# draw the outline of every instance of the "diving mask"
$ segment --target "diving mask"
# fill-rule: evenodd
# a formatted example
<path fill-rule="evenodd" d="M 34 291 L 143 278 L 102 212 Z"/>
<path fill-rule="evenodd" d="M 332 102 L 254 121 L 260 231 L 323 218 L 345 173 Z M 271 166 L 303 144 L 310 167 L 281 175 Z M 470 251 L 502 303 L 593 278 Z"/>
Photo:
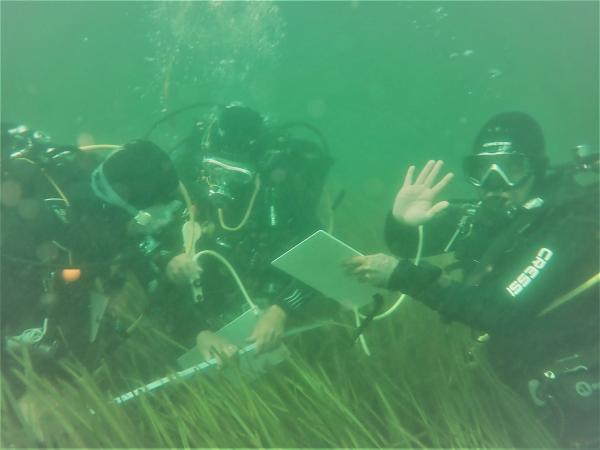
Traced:
<path fill-rule="evenodd" d="M 527 180 L 533 173 L 533 169 L 529 158 L 525 155 L 521 153 L 481 153 L 465 158 L 463 165 L 465 173 L 469 182 L 475 186 L 484 188 L 493 186 L 497 187 L 503 184 L 511 188 L 519 186 Z"/>
<path fill-rule="evenodd" d="M 204 157 L 202 165 L 204 177 L 209 187 L 209 196 L 225 200 L 234 200 L 238 195 L 246 186 L 251 184 L 255 178 L 256 172 L 253 167 L 226 159 L 217 157 Z"/>

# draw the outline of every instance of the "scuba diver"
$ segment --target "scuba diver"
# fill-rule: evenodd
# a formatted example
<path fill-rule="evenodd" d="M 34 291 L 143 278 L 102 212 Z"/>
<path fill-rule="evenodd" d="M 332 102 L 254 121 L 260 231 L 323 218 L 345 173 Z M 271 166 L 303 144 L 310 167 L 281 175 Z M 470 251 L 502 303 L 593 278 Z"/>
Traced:
<path fill-rule="evenodd" d="M 349 269 L 365 282 L 406 293 L 440 313 L 445 320 L 461 322 L 480 332 L 486 358 L 505 382 L 534 403 L 562 443 L 571 446 L 597 446 L 600 434 L 598 427 L 599 386 L 598 363 L 599 316 L 598 263 L 598 156 L 580 145 L 576 150 L 576 162 L 548 171 L 542 131 L 535 119 L 521 112 L 507 112 L 492 117 L 479 132 L 474 142 L 472 154 L 464 159 L 464 171 L 468 181 L 478 189 L 479 200 L 471 202 L 449 202 L 436 199 L 454 176 L 450 173 L 439 179 L 443 161 L 429 161 L 415 179 L 415 166 L 410 166 L 385 226 L 386 241 L 394 256 L 381 254 L 357 257 L 348 262 Z M 411 261 L 420 245 L 424 257 L 453 251 L 456 261 L 443 268 L 426 262 L 416 265 Z M 456 269 L 462 277 L 449 277 Z"/>
<path fill-rule="evenodd" d="M 97 153 L 84 151 L 76 146 L 57 146 L 44 134 L 21 126 L 2 124 L 1 272 L 2 276 L 1 295 L 2 379 L 8 380 L 17 398 L 25 394 L 25 388 L 14 374 L 24 350 L 28 353 L 35 370 L 48 378 L 69 376 L 59 366 L 64 357 L 73 356 L 89 368 L 93 368 L 103 356 L 128 334 L 112 310 L 109 299 L 121 289 L 128 272 L 133 271 L 147 287 L 166 276 L 182 252 L 180 227 L 176 220 L 183 207 L 178 193 L 179 181 L 168 155 L 150 141 L 132 141 L 119 148 L 102 161 Z"/>
<path fill-rule="evenodd" d="M 187 143 L 173 158 L 184 183 L 192 194 L 202 231 L 196 245 L 197 250 L 210 254 L 197 259 L 202 271 L 194 299 L 189 296 L 182 303 L 170 302 L 159 314 L 171 317 L 176 326 L 171 331 L 179 331 L 181 336 L 196 335 L 196 345 L 204 359 L 229 357 L 237 353 L 238 347 L 217 334 L 216 330 L 248 309 L 246 303 L 259 307 L 261 314 L 247 341 L 256 343 L 258 353 L 276 348 L 284 332 L 284 324 L 289 316 L 306 316 L 310 309 L 309 305 L 318 294 L 314 290 L 272 267 L 270 262 L 321 227 L 317 212 L 324 184 L 332 162 L 324 143 L 293 135 L 292 130 L 298 123 L 276 127 L 268 126 L 261 114 L 240 104 L 230 104 L 205 121 L 201 121 Z M 238 274 L 252 296 L 252 301 L 233 281 Z"/>

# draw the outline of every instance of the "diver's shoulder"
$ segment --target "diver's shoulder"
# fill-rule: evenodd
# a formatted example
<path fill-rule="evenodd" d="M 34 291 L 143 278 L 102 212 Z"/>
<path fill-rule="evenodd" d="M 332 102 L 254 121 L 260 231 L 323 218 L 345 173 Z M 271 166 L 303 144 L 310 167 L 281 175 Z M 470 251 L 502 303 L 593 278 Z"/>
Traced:
<path fill-rule="evenodd" d="M 585 185 L 579 184 L 572 177 L 558 176 L 550 180 L 546 185 L 546 189 L 543 198 L 548 210 L 559 214 L 563 214 L 567 212 L 576 213 L 587 215 L 597 215 L 599 207 L 599 186 L 597 182 L 592 183 Z"/>

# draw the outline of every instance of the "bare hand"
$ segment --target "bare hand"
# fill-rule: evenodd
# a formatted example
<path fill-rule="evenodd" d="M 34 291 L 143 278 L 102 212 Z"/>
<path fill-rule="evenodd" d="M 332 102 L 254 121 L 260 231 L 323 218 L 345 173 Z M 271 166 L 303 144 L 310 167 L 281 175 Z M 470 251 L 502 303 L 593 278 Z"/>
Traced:
<path fill-rule="evenodd" d="M 286 313 L 280 306 L 272 305 L 264 311 L 252 333 L 248 339 L 249 342 L 256 342 L 256 352 L 259 353 L 268 351 L 277 347 L 280 343 L 283 336 L 286 317 Z"/>
<path fill-rule="evenodd" d="M 170 281 L 177 284 L 185 284 L 199 277 L 202 271 L 202 270 L 194 260 L 193 257 L 187 254 L 181 254 L 172 258 L 166 266 L 166 274 Z"/>
<path fill-rule="evenodd" d="M 210 331 L 204 330 L 197 335 L 196 342 L 197 347 L 205 361 L 215 358 L 217 362 L 218 367 L 222 367 L 224 363 L 236 355 L 238 351 L 238 347 L 228 341 L 220 336 Z"/>
<path fill-rule="evenodd" d="M 415 169 L 415 166 L 410 166 L 407 172 L 402 186 L 395 198 L 392 212 L 395 219 L 408 225 L 416 226 L 424 224 L 432 218 L 438 213 L 448 206 L 448 201 L 441 201 L 434 203 L 435 198 L 445 187 L 450 182 L 454 175 L 451 173 L 446 174 L 440 181 L 435 184 L 435 180 L 438 175 L 443 164 L 443 161 L 434 161 L 430 160 L 419 174 L 413 184 L 412 180 Z"/>
<path fill-rule="evenodd" d="M 365 282 L 377 287 L 385 288 L 388 286 L 391 275 L 398 263 L 398 259 L 389 255 L 379 253 L 379 254 L 360 256 L 356 256 L 345 262 L 344 266 L 361 281 Z"/>

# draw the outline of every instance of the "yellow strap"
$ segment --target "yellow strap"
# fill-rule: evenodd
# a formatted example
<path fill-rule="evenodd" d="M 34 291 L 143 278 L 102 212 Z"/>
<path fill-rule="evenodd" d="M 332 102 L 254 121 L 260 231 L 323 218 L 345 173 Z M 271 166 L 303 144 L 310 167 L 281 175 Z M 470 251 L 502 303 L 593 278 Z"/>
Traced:
<path fill-rule="evenodd" d="M 600 273 L 597 273 L 589 279 L 572 290 L 561 296 L 555 300 L 546 308 L 541 312 L 537 315 L 540 317 L 545 315 L 549 312 L 553 310 L 567 302 L 571 300 L 596 284 L 600 281 Z"/>

